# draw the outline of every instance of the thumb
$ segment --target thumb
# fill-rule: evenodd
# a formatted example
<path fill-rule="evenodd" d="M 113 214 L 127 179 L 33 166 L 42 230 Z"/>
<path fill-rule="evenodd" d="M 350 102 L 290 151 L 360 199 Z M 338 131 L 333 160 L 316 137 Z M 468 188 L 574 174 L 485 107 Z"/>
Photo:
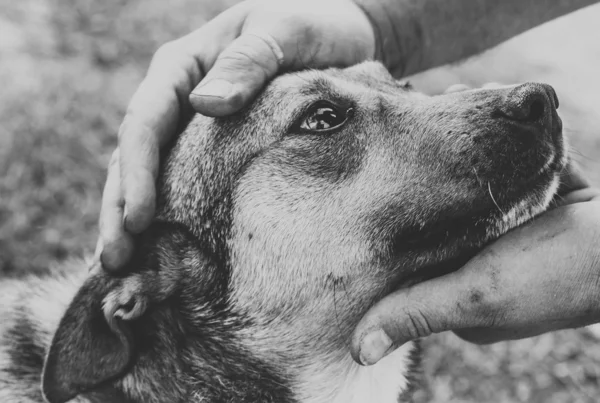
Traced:
<path fill-rule="evenodd" d="M 404 343 L 436 333 L 457 328 L 486 326 L 493 322 L 495 316 L 485 309 L 484 298 L 487 285 L 472 286 L 461 270 L 453 273 L 418 284 L 409 288 L 400 289 L 381 300 L 365 314 L 354 331 L 351 343 L 351 354 L 356 361 L 363 365 L 372 365 Z M 464 322 L 468 319 L 469 323 Z"/>
<path fill-rule="evenodd" d="M 268 34 L 261 32 L 246 32 L 234 40 L 219 56 L 206 76 L 192 92 L 190 96 L 190 102 L 196 111 L 208 116 L 225 116 L 237 111 L 249 103 L 278 71 L 283 61 L 283 53 L 278 43 Z"/>

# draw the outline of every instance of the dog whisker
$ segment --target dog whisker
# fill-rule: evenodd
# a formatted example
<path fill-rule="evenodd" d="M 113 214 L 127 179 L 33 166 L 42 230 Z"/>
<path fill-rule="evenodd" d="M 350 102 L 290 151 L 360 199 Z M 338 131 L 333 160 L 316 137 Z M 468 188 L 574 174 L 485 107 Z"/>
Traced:
<path fill-rule="evenodd" d="M 338 281 L 341 281 L 341 278 L 338 278 L 333 275 L 333 273 L 330 273 L 327 277 L 326 283 L 332 282 L 331 283 L 331 284 L 333 291 L 334 313 L 335 311 L 336 323 L 337 327 L 340 334 L 343 334 L 343 330 L 339 316 L 339 314 L 337 302 L 337 285 Z"/>
<path fill-rule="evenodd" d="M 491 185 L 489 181 L 488 182 L 488 190 L 492 201 L 499 211 L 504 216 L 506 216 L 506 214 L 500 207 L 496 201 L 494 197 L 491 189 Z"/>
<path fill-rule="evenodd" d="M 480 187 L 483 187 L 483 183 L 479 176 L 475 167 L 472 167 L 473 171 L 474 174 L 477 180 Z"/>
<path fill-rule="evenodd" d="M 579 150 L 572 146 L 571 146 L 569 150 L 571 156 L 576 155 L 586 160 L 594 162 L 600 162 L 600 161 L 596 160 L 598 159 L 592 158 L 586 155 Z"/>

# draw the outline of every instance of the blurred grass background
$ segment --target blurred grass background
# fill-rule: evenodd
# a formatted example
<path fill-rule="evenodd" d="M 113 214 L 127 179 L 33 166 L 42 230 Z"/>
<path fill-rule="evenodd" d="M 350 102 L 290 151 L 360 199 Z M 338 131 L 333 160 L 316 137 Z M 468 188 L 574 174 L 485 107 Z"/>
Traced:
<path fill-rule="evenodd" d="M 116 134 L 128 101 L 144 74 L 151 56 L 160 44 L 189 32 L 235 1 L 199 0 L 19 0 L 0 0 L 0 275 L 15 276 L 28 272 L 44 272 L 51 262 L 92 252 L 97 234 L 96 223 L 107 162 L 116 142 Z M 560 332 L 526 340 L 481 347 L 470 345 L 449 334 L 437 335 L 426 340 L 425 369 L 430 386 L 416 394 L 416 402 L 600 402 L 600 349 L 598 338 L 588 329 Z M 449 85 L 460 82 L 476 86 L 492 81 L 503 83 L 542 81 L 555 85 L 561 100 L 560 111 L 575 150 L 575 158 L 596 183 L 600 184 L 600 29 L 600 7 L 596 6 L 547 24 L 466 62 L 430 71 L 412 78 L 415 88 L 430 93 L 442 92 Z"/>

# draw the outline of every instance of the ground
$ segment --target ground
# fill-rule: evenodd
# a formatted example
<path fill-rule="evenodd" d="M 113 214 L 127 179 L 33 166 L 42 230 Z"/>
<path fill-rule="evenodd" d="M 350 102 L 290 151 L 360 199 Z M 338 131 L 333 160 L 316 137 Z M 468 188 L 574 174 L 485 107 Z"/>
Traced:
<path fill-rule="evenodd" d="M 97 217 L 108 158 L 116 143 L 116 134 L 128 100 L 143 76 L 152 54 L 160 44 L 194 29 L 233 1 L 199 0 L 22 0 L 18 2 L 0 0 L 0 196 L 0 272 L 2 276 L 17 276 L 27 272 L 44 272 L 51 262 L 71 256 L 81 256 L 92 251 L 97 234 Z M 600 342 L 590 330 L 580 329 L 560 332 L 526 340 L 479 347 L 467 344 L 449 333 L 426 339 L 424 367 L 430 386 L 417 396 L 417 402 L 595 402 L 600 400 Z M 600 49 L 598 45 L 600 5 L 548 24 L 517 38 L 482 56 L 451 67 L 445 67 L 411 78 L 416 88 L 429 93 L 439 92 L 449 85 L 459 82 L 476 85 L 491 81 L 506 83 L 529 81 L 545 81 L 555 86 L 561 100 L 560 111 L 575 149 L 575 158 L 596 183 L 600 184 L 600 88 Z"/>

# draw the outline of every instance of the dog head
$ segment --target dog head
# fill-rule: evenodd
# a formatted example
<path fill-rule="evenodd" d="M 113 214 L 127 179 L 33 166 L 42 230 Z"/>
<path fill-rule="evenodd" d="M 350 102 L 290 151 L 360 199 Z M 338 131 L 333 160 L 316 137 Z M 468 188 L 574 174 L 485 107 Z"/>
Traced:
<path fill-rule="evenodd" d="M 327 368 L 348 360 L 347 337 L 363 313 L 380 297 L 414 277 L 471 254 L 491 240 L 542 212 L 552 200 L 566 159 L 556 96 L 550 86 L 530 84 L 495 90 L 478 90 L 428 97 L 393 79 L 380 64 L 366 63 L 352 68 L 294 73 L 275 79 L 250 107 L 229 118 L 194 117 L 165 157 L 159 181 L 159 211 L 155 224 L 142 236 L 138 253 L 126 278 L 112 278 L 100 272 L 87 280 L 63 318 L 50 349 L 44 374 L 44 391 L 50 403 L 63 402 L 83 392 L 91 396 L 112 393 L 134 401 L 288 401 L 305 399 L 309 394 L 301 384 L 310 377 L 309 372 L 327 372 Z"/>

